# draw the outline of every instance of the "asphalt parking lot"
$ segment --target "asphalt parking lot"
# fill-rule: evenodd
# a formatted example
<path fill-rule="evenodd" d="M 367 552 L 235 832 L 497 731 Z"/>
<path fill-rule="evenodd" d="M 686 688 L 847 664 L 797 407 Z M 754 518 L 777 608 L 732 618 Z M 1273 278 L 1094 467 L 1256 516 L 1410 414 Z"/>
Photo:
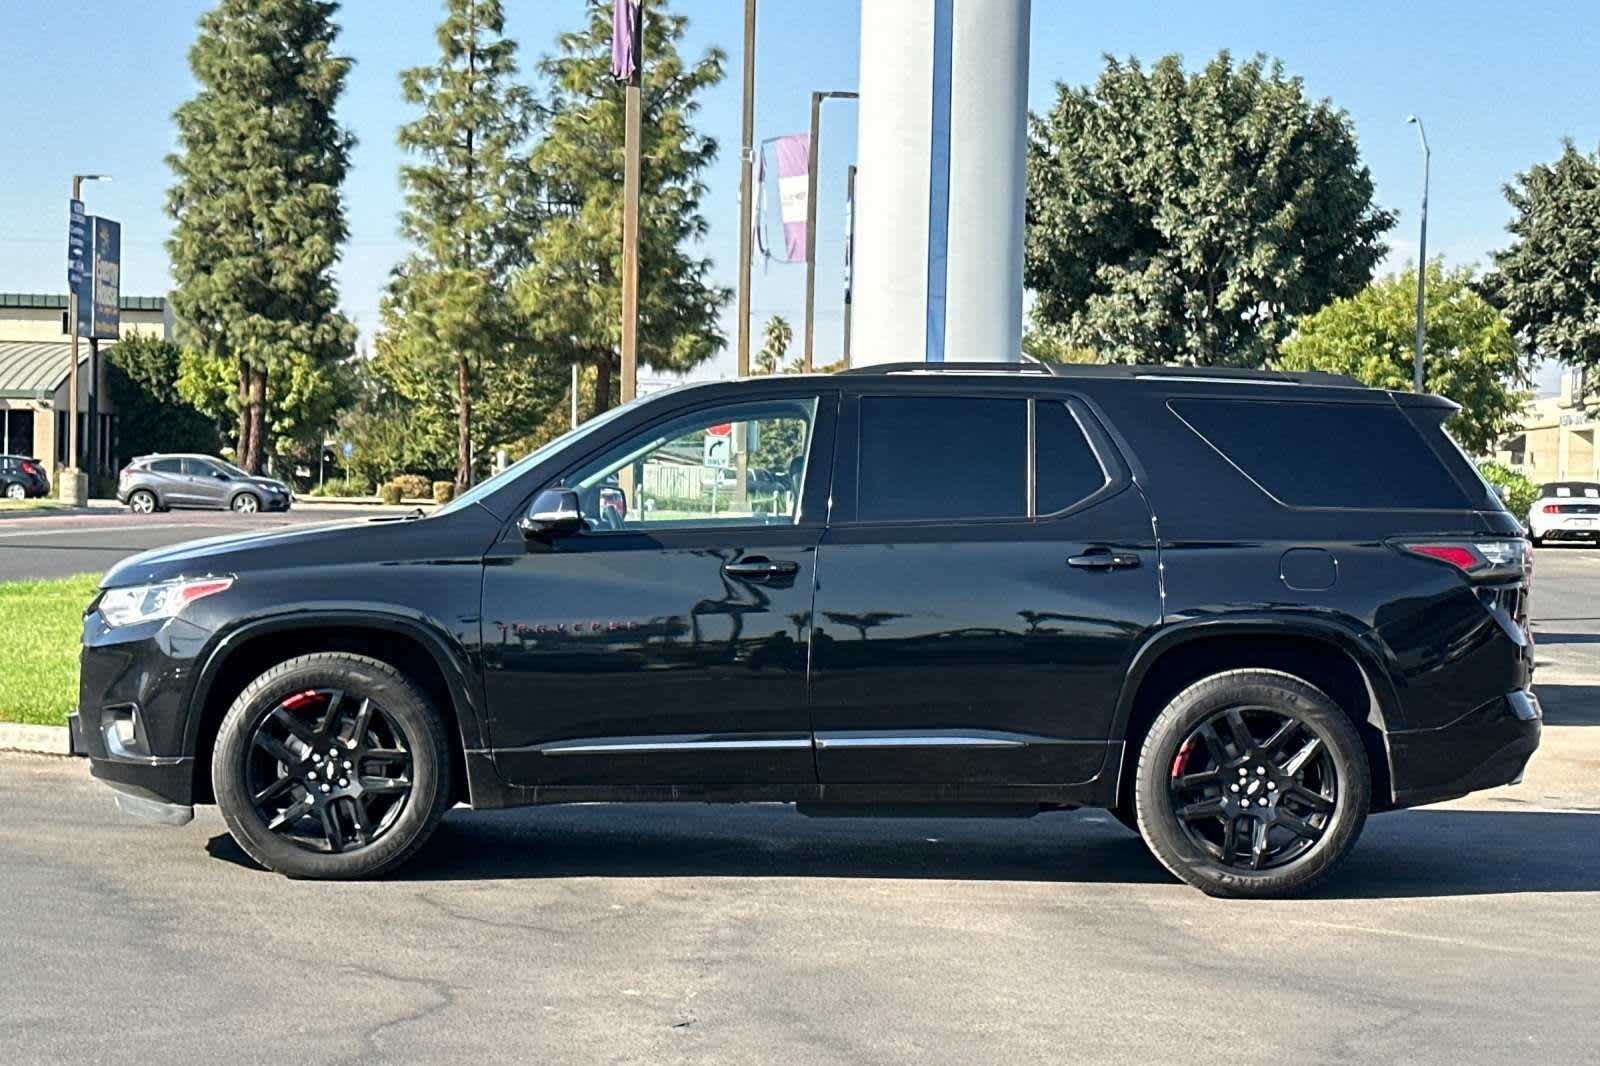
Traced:
<path fill-rule="evenodd" d="M 1438 806 L 1374 818 L 1350 863 L 1312 899 L 1268 903 L 1214 902 L 1172 880 L 1128 832 L 1100 812 L 1057 813 L 1025 821 L 809 820 L 782 806 L 584 806 L 450 815 L 420 858 L 384 882 L 338 885 L 291 882 L 252 867 L 210 808 L 176 831 L 121 820 L 79 761 L 0 754 L 0 1062 L 794 1062 L 1535 1062 L 1600 1063 L 1600 549 L 1540 549 L 1533 611 L 1548 728 L 1525 783 Z M 182 531 L 109 522 L 0 540 L 0 559 L 18 550 L 94 562 Z"/>

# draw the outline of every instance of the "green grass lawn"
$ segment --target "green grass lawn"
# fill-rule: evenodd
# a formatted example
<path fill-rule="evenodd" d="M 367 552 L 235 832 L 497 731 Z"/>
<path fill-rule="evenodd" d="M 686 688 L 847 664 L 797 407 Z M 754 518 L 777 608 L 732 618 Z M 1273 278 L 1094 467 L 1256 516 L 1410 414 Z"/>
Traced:
<path fill-rule="evenodd" d="M 0 655 L 0 721 L 64 726 L 77 701 L 79 651 L 83 611 L 96 592 L 99 575 L 85 574 L 62 579 L 0 583 L 0 634 L 4 634 L 4 653 Z"/>
<path fill-rule="evenodd" d="M 55 509 L 67 506 L 58 499 L 51 497 L 42 497 L 20 500 L 0 499 L 0 512 L 13 511 L 30 511 L 42 509 Z"/>

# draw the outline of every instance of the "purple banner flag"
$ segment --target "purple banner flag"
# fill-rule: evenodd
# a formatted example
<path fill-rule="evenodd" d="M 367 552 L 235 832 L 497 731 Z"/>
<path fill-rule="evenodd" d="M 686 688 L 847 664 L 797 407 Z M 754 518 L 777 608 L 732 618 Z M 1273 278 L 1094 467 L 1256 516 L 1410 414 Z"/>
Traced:
<path fill-rule="evenodd" d="M 635 64 L 637 37 L 640 30 L 640 0 L 614 0 L 613 13 L 612 72 L 617 81 L 630 81 L 634 75 L 636 68 Z"/>
<path fill-rule="evenodd" d="M 809 165 L 810 137 L 806 133 L 779 137 L 774 139 L 777 161 L 777 176 L 781 218 L 785 240 L 785 258 L 790 262 L 804 261 L 806 257 L 809 184 Z"/>

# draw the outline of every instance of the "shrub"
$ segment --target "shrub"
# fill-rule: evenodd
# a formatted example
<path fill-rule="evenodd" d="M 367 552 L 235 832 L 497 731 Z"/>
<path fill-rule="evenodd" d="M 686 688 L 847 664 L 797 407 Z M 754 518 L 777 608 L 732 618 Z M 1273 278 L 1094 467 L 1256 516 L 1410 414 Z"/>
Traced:
<path fill-rule="evenodd" d="M 430 480 L 424 475 L 411 473 L 398 475 L 391 480 L 393 484 L 398 485 L 405 498 L 426 498 L 430 493 Z"/>
<path fill-rule="evenodd" d="M 454 482 L 441 480 L 432 482 L 432 497 L 437 504 L 444 504 L 454 498 L 455 491 Z"/>
<path fill-rule="evenodd" d="M 1477 463 L 1480 474 L 1492 485 L 1505 490 L 1507 497 L 1505 506 L 1521 521 L 1526 522 L 1529 511 L 1538 496 L 1538 486 L 1527 477 L 1499 463 L 1491 461 Z"/>
<path fill-rule="evenodd" d="M 390 481 L 379 487 L 379 495 L 382 502 L 389 505 L 396 505 L 401 503 L 405 494 L 397 481 Z"/>

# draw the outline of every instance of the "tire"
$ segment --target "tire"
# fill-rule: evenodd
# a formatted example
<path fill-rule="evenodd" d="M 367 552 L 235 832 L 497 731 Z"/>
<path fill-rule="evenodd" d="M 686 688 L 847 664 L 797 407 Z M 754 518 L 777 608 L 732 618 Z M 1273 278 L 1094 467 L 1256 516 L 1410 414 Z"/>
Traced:
<path fill-rule="evenodd" d="M 21 483 L 9 483 L 5 489 L 5 498 L 15 501 L 25 500 L 28 495 L 27 488 Z"/>
<path fill-rule="evenodd" d="M 1241 669 L 1217 674 L 1185 689 L 1156 718 L 1142 744 L 1135 785 L 1138 826 L 1147 846 L 1171 873 L 1206 893 L 1218 897 L 1274 898 L 1303 893 L 1330 874 L 1355 846 L 1371 806 L 1371 776 L 1365 749 L 1350 717 L 1329 696 L 1297 677 L 1270 669 Z M 1240 832 L 1249 832 L 1249 855 L 1244 854 Z"/>
<path fill-rule="evenodd" d="M 336 880 L 373 877 L 400 865 L 424 845 L 451 803 L 451 748 L 441 716 L 420 689 L 400 671 L 378 660 L 354 654 L 329 652 L 300 656 L 272 668 L 247 686 L 226 714 L 219 731 L 211 771 L 216 801 L 233 838 L 258 864 L 292 878 Z"/>
<path fill-rule="evenodd" d="M 261 510 L 261 500 L 252 492 L 241 492 L 234 496 L 230 502 L 230 509 L 236 513 L 245 514 L 255 514 Z"/>
<path fill-rule="evenodd" d="M 1536 547 L 1543 547 L 1545 544 L 1545 537 L 1530 535 L 1531 544 Z"/>
<path fill-rule="evenodd" d="M 154 494 L 150 491 L 140 489 L 130 494 L 128 500 L 128 507 L 133 513 L 142 514 L 151 514 L 160 509 L 159 502 Z"/>

